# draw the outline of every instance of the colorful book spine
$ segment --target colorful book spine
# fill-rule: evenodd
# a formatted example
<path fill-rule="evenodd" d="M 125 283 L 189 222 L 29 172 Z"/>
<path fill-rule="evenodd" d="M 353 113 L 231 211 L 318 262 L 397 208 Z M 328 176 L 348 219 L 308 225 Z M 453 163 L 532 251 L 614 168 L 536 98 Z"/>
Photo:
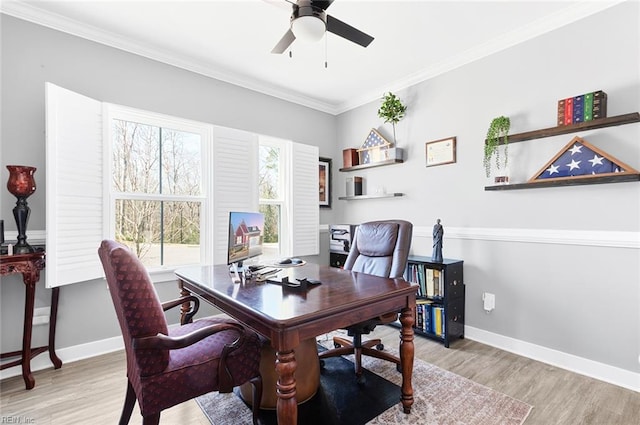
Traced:
<path fill-rule="evenodd" d="M 572 123 L 578 123 L 583 122 L 584 118 L 584 95 L 578 95 L 573 98 L 573 114 Z"/>
<path fill-rule="evenodd" d="M 557 126 L 563 126 L 565 123 L 565 99 L 562 99 L 558 101 L 557 114 Z"/>
<path fill-rule="evenodd" d="M 584 121 L 591 121 L 593 118 L 593 92 L 589 93 L 586 93 L 584 96 L 583 120 Z"/>
<path fill-rule="evenodd" d="M 443 332 L 442 321 L 443 323 L 442 316 L 442 307 L 432 307 L 432 320 L 433 324 L 434 332 L 437 336 L 442 336 Z"/>
<path fill-rule="evenodd" d="M 565 99 L 565 125 L 571 125 L 573 122 L 573 97 Z"/>
<path fill-rule="evenodd" d="M 423 326 L 422 328 L 424 332 L 429 333 L 433 333 L 432 320 L 432 305 L 430 304 L 424 304 L 423 307 L 424 307 L 423 316 Z"/>
<path fill-rule="evenodd" d="M 416 307 L 416 327 L 422 330 L 424 330 L 424 305 L 422 304 L 417 304 Z"/>
<path fill-rule="evenodd" d="M 593 110 L 593 115 L 592 119 L 596 119 L 605 118 L 607 115 L 607 94 L 601 90 L 593 93 L 593 105 L 592 112 Z"/>

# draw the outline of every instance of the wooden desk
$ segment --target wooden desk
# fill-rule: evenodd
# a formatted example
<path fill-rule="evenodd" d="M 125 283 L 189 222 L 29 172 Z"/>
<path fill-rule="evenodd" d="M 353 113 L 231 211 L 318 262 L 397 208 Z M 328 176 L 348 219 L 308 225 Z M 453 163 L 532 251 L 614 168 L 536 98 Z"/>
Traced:
<path fill-rule="evenodd" d="M 19 359 L 2 364 L 0 370 L 22 364 L 22 373 L 27 391 L 36 385 L 30 369 L 30 362 L 33 357 L 48 350 L 50 358 L 56 370 L 62 366 L 62 362 L 55 353 L 55 332 L 59 291 L 58 287 L 53 288 L 52 295 L 49 328 L 49 345 L 31 348 L 32 331 L 36 285 L 40 277 L 40 272 L 45 266 L 45 251 L 37 251 L 33 253 L 14 255 L 0 255 L 0 275 L 4 276 L 20 272 L 23 276 L 23 280 L 26 289 L 23 328 L 23 339 L 22 350 L 0 354 L 2 359 L 20 356 Z"/>
<path fill-rule="evenodd" d="M 276 354 L 275 370 L 278 377 L 277 386 L 277 418 L 280 425 L 297 425 L 296 383 L 293 375 L 297 367 L 294 350 L 301 341 L 393 311 L 399 311 L 401 324 L 400 355 L 402 366 L 402 382 L 400 398 L 405 413 L 409 414 L 413 403 L 412 375 L 414 354 L 413 331 L 415 301 L 417 286 L 402 279 L 390 279 L 307 263 L 305 266 L 286 269 L 277 276 L 288 275 L 291 282 L 298 278 L 318 279 L 323 283 L 304 291 L 292 290 L 276 284 L 250 281 L 234 284 L 227 265 L 182 268 L 176 271 L 182 295 L 196 294 L 244 324 L 270 339 Z"/>

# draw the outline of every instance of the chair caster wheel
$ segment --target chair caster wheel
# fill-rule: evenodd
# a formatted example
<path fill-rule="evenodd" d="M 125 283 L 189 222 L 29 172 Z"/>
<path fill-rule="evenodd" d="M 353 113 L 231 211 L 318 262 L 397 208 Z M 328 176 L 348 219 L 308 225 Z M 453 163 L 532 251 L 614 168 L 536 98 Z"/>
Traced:
<path fill-rule="evenodd" d="M 384 344 L 381 343 L 376 345 L 376 349 L 379 351 L 383 351 L 384 349 Z"/>
<path fill-rule="evenodd" d="M 396 370 L 401 373 L 402 371 L 401 365 L 400 364 L 396 364 Z"/>
<path fill-rule="evenodd" d="M 334 345 L 334 349 L 335 347 L 336 349 L 341 347 L 341 345 L 337 343 L 332 344 Z"/>
<path fill-rule="evenodd" d="M 365 384 L 365 377 L 362 375 L 357 375 L 356 377 L 356 381 L 357 385 L 362 386 Z"/>

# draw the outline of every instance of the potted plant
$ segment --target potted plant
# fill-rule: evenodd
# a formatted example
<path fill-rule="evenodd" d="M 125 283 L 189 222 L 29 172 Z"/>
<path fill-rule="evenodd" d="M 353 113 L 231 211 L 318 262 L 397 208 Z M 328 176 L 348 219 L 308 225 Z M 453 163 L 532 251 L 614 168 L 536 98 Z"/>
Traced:
<path fill-rule="evenodd" d="M 389 92 L 382 97 L 383 101 L 381 106 L 378 111 L 378 116 L 383 119 L 385 123 L 392 123 L 393 128 L 394 144 L 396 143 L 396 137 L 395 126 L 400 120 L 404 118 L 407 108 L 395 94 Z"/>
<path fill-rule="evenodd" d="M 492 120 L 488 129 L 484 149 L 484 159 L 483 161 L 487 177 L 489 177 L 491 173 L 491 158 L 495 155 L 496 168 L 500 170 L 501 166 L 506 168 L 508 160 L 508 134 L 510 127 L 510 117 L 500 116 Z M 499 147 L 500 144 L 505 146 L 502 160 Z"/>

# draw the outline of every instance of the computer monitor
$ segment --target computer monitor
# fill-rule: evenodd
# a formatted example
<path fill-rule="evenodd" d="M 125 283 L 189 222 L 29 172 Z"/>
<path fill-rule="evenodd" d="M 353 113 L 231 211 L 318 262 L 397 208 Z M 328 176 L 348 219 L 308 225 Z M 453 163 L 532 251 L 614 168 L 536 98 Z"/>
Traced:
<path fill-rule="evenodd" d="M 229 215 L 228 259 L 228 264 L 241 267 L 244 260 L 261 255 L 263 251 L 264 225 L 264 214 L 255 212 L 236 212 L 232 211 Z"/>

